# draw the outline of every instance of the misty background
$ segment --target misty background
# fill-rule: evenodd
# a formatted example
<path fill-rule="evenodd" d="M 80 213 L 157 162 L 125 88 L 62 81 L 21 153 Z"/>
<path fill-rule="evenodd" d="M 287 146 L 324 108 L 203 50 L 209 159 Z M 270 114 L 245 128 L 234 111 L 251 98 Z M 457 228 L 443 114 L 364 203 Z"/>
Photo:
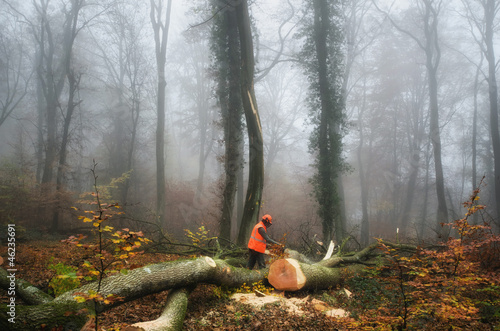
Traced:
<path fill-rule="evenodd" d="M 173 239 L 181 241 L 185 229 L 195 230 L 203 225 L 218 235 L 224 172 L 224 140 L 216 88 L 211 32 L 214 14 L 210 1 L 172 1 L 165 69 L 166 88 L 165 149 L 165 220 L 161 223 L 155 214 L 156 188 L 155 150 L 157 86 L 158 75 L 149 1 L 3 0 L 0 4 L 0 223 L 22 224 L 34 238 L 45 232 L 73 233 L 82 227 L 78 212 L 70 207 L 87 205 L 83 193 L 93 191 L 94 178 L 90 170 L 94 166 L 104 200 L 121 204 L 126 214 L 116 221 L 119 225 L 162 230 Z M 345 100 L 342 155 L 347 165 L 342 173 L 343 199 L 347 234 L 360 242 L 363 220 L 368 226 L 368 237 L 394 239 L 403 222 L 408 240 L 436 239 L 436 224 L 464 217 L 463 204 L 485 176 L 479 201 L 488 207 L 473 222 L 490 222 L 496 232 L 500 226 L 496 209 L 500 202 L 495 192 L 495 158 L 492 131 L 491 87 L 496 87 L 496 57 L 492 73 L 488 55 L 498 54 L 498 3 L 485 12 L 486 0 L 404 1 L 351 0 L 341 5 L 345 40 L 342 63 Z M 269 234 L 278 241 L 286 232 L 287 242 L 298 249 L 323 238 L 311 181 L 314 173 L 314 156 L 309 150 L 309 139 L 314 129 L 307 100 L 310 86 L 299 57 L 305 38 L 299 34 L 304 18 L 307 1 L 292 0 L 250 1 L 256 66 L 255 85 L 264 141 L 265 175 L 261 214 L 272 214 L 274 222 Z M 449 219 L 439 220 L 434 151 L 430 123 L 432 119 L 424 23 L 431 3 L 437 30 L 435 61 L 444 192 Z M 230 238 L 236 239 L 245 187 L 238 188 Z M 486 49 L 487 15 L 492 15 L 492 48 Z M 47 120 L 48 93 L 55 94 L 53 121 Z M 245 166 L 242 185 L 246 185 L 247 170 Z M 51 138 L 57 148 L 49 150 Z M 52 152 L 53 162 L 46 162 Z"/>

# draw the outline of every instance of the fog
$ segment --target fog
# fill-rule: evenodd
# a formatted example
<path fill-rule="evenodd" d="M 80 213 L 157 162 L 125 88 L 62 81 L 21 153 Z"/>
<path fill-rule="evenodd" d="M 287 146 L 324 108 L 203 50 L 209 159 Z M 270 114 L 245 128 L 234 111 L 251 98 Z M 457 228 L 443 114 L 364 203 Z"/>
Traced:
<path fill-rule="evenodd" d="M 225 144 L 213 48 L 213 27 L 215 18 L 223 13 L 213 11 L 209 1 L 172 1 L 165 66 L 165 219 L 160 222 L 156 213 L 157 196 L 156 139 L 157 125 L 158 71 L 149 1 L 101 1 L 97 4 L 75 0 L 35 0 L 31 2 L 7 0 L 0 2 L 0 76 L 0 96 L 2 115 L 0 125 L 0 223 L 17 222 L 38 236 L 52 229 L 65 234 L 83 226 L 72 206 L 86 205 L 80 194 L 95 190 L 91 168 L 95 167 L 103 199 L 121 204 L 126 214 L 118 224 L 152 230 L 159 228 L 176 240 L 182 240 L 185 229 L 194 230 L 205 225 L 214 236 L 218 234 L 223 201 Z M 341 155 L 345 165 L 340 171 L 345 238 L 362 243 L 362 224 L 368 225 L 368 240 L 378 237 L 394 239 L 402 227 L 406 238 L 411 241 L 436 239 L 436 224 L 450 222 L 465 215 L 464 203 L 483 179 L 479 202 L 487 207 L 474 217 L 474 222 L 489 222 L 497 232 L 500 227 L 495 179 L 500 176 L 500 155 L 495 153 L 496 139 L 491 123 L 496 119 L 498 132 L 498 107 L 491 107 L 494 74 L 487 65 L 498 52 L 498 17 L 494 17 L 492 47 L 487 46 L 483 1 L 432 1 L 436 16 L 426 18 L 424 1 L 399 2 L 354 0 L 341 8 L 343 39 L 340 80 L 344 100 Z M 264 144 L 264 186 L 260 214 L 271 214 L 275 220 L 269 234 L 276 239 L 285 234 L 290 245 L 301 249 L 324 239 L 313 184 L 316 154 L 310 147 L 310 138 L 317 128 L 311 114 L 311 80 L 304 69 L 306 1 L 292 0 L 267 1 L 249 1 L 255 59 L 255 91 Z M 245 163 L 231 222 L 231 240 L 236 241 L 248 176 L 248 137 L 244 126 Z M 436 176 L 436 131 L 432 126 L 434 106 L 437 112 L 443 177 Z M 437 37 L 425 35 L 424 22 L 438 23 Z M 435 70 L 437 104 L 433 104 L 430 68 Z M 442 202 L 446 205 L 447 219 L 439 219 Z M 55 109 L 52 122 L 48 116 L 52 101 Z M 78 15 L 72 17 L 69 9 L 79 7 Z M 445 189 L 439 199 L 440 181 Z M 54 210 L 60 211 L 54 224 Z M 428 47 L 435 53 L 428 57 Z"/>

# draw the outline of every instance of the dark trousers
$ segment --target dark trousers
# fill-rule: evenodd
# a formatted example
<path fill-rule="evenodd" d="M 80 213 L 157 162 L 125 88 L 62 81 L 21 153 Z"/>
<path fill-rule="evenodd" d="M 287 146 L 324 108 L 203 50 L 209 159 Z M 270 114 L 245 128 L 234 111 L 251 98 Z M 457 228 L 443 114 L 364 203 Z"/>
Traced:
<path fill-rule="evenodd" d="M 261 253 L 251 249 L 249 249 L 249 259 L 247 264 L 247 268 L 251 270 L 254 268 L 255 263 L 259 264 L 258 265 L 258 269 L 263 269 L 265 268 L 265 264 L 264 253 Z"/>

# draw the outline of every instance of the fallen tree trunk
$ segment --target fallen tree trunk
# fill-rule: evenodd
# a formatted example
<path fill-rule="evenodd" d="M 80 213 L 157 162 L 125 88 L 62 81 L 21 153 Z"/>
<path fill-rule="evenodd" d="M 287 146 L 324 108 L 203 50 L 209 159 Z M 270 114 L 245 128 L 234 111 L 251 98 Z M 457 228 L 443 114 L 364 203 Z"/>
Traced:
<path fill-rule="evenodd" d="M 367 266 L 358 264 L 354 264 L 345 268 L 331 268 L 322 266 L 315 264 L 308 264 L 299 262 L 293 259 L 281 259 L 274 262 L 271 266 L 269 270 L 268 280 L 271 285 L 278 290 L 283 291 L 314 290 L 325 289 L 339 284 L 342 280 L 343 271 L 348 270 L 353 273 L 358 273 Z"/>
<path fill-rule="evenodd" d="M 378 246 L 378 243 L 375 243 L 352 256 L 341 257 L 335 256 L 325 260 L 312 264 L 303 263 L 291 258 L 277 260 L 270 266 L 268 278 L 270 284 L 278 290 L 287 291 L 293 291 L 311 289 L 326 289 L 332 286 L 339 284 L 342 279 L 342 272 L 347 270 L 354 273 L 359 272 L 366 267 L 361 261 L 371 255 Z M 353 263 L 349 266 L 344 268 L 332 268 L 342 263 Z"/>
<path fill-rule="evenodd" d="M 214 260 L 208 257 L 202 257 L 196 259 L 167 262 L 151 265 L 129 271 L 126 275 L 120 274 L 103 279 L 99 292 L 104 297 L 110 296 L 122 298 L 109 304 L 87 302 L 79 303 L 74 299 L 79 296 L 89 295 L 98 291 L 98 283 L 94 282 L 65 293 L 49 302 L 42 302 L 34 306 L 24 306 L 16 305 L 14 309 L 14 323 L 10 322 L 10 308 L 4 305 L 0 308 L 0 330 L 35 330 L 43 327 L 49 329 L 61 327 L 65 329 L 80 329 L 94 311 L 101 312 L 126 302 L 148 295 L 171 289 L 186 287 L 194 287 L 200 283 L 204 283 L 236 287 L 260 281 L 266 276 L 262 272 L 233 267 L 222 260 Z M 6 284 L 2 283 L 5 289 Z"/>
<path fill-rule="evenodd" d="M 371 245 L 367 247 L 353 255 L 349 256 L 334 256 L 325 260 L 319 261 L 315 265 L 332 268 L 338 265 L 343 262 L 346 263 L 360 263 L 364 259 L 372 255 L 374 251 L 378 248 L 378 242 L 376 242 Z"/>
<path fill-rule="evenodd" d="M 176 329 L 181 325 L 186 313 L 187 302 L 190 290 L 200 283 L 219 285 L 230 287 L 240 287 L 244 284 L 250 284 L 263 280 L 267 270 L 251 270 L 235 267 L 222 260 L 217 260 L 208 257 L 160 263 L 132 270 L 125 274 L 119 274 L 103 279 L 99 289 L 97 281 L 65 293 L 54 299 L 29 283 L 19 279 L 10 278 L 6 270 L 0 268 L 0 287 L 8 291 L 14 284 L 16 288 L 16 298 L 21 298 L 26 305 L 19 305 L 18 301 L 12 308 L 7 305 L 0 306 L 0 330 L 18 330 L 59 329 L 78 330 L 96 314 L 128 301 L 166 290 L 170 290 L 164 311 L 158 319 L 134 325 L 135 330 Z M 375 244 L 351 256 L 337 256 L 312 264 L 290 259 L 281 259 L 272 264 L 269 273 L 269 281 L 276 289 L 293 291 L 301 289 L 325 289 L 339 283 L 345 275 L 343 271 L 348 270 L 355 273 L 365 268 L 363 260 L 373 255 L 377 246 Z M 111 296 L 118 300 L 114 300 L 109 304 L 91 301 L 79 303 L 75 298 L 89 296 L 97 292 L 103 297 Z M 346 268 L 338 268 L 340 263 L 351 263 Z"/>
<path fill-rule="evenodd" d="M 165 308 L 160 316 L 160 317 L 155 320 L 151 321 L 136 323 L 127 328 L 123 331 L 141 330 L 139 331 L 168 331 L 181 330 L 186 313 L 189 295 L 193 289 L 184 288 L 169 290 Z"/>
<path fill-rule="evenodd" d="M 8 271 L 0 267 L 0 288 L 4 289 L 8 291 L 15 290 L 16 296 L 22 299 L 25 304 L 30 305 L 35 305 L 47 303 L 53 300 L 51 296 L 37 288 L 30 283 L 21 279 L 16 279 L 15 274 Z"/>

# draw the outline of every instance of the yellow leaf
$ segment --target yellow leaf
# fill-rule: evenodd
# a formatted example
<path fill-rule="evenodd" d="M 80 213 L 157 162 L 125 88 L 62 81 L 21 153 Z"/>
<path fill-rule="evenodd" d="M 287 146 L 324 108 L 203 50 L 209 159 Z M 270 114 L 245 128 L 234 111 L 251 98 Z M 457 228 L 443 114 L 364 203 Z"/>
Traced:
<path fill-rule="evenodd" d="M 74 298 L 78 303 L 82 303 L 86 301 L 86 299 L 84 297 L 80 296 L 75 296 Z"/>
<path fill-rule="evenodd" d="M 92 222 L 92 220 L 90 218 L 84 217 L 83 222 Z"/>
<path fill-rule="evenodd" d="M 98 222 L 94 222 L 93 225 L 95 227 L 99 227 L 100 223 Z"/>

